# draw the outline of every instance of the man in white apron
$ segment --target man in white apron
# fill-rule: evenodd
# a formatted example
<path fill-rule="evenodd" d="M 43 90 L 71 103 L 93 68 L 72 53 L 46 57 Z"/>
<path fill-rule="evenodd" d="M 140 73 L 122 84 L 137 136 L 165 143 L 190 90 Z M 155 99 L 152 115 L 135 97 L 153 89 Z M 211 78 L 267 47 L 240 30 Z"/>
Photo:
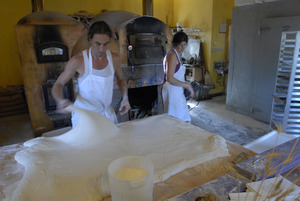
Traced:
<path fill-rule="evenodd" d="M 73 57 L 69 60 L 65 67 L 65 69 L 58 78 L 53 86 L 52 91 L 53 96 L 56 101 L 58 111 L 62 111 L 69 105 L 73 103 L 68 100 L 64 99 L 62 90 L 64 85 L 77 73 L 79 74 L 78 81 L 79 92 L 74 105 L 91 111 L 94 111 L 105 116 L 114 122 L 117 123 L 116 115 L 111 105 L 112 101 L 114 74 L 116 76 L 122 96 L 122 100 L 120 106 L 120 114 L 122 115 L 128 112 L 130 108 L 128 100 L 128 92 L 127 84 L 122 72 L 120 58 L 117 54 L 108 50 L 109 42 L 112 35 L 112 31 L 106 23 L 102 21 L 99 21 L 92 24 L 89 30 L 88 39 L 91 45 L 89 49 L 84 51 Z M 72 114 L 72 126 L 74 127 L 78 120 L 77 114 Z"/>
<path fill-rule="evenodd" d="M 173 49 L 168 53 L 164 59 L 164 67 L 165 71 L 166 81 L 163 86 L 162 94 L 164 106 L 164 111 L 170 115 L 187 122 L 191 122 L 191 119 L 184 94 L 184 88 L 190 92 L 190 96 L 193 97 L 194 93 L 193 89 L 189 83 L 185 81 L 185 67 L 181 61 L 181 54 L 185 49 L 187 45 L 188 41 L 188 36 L 183 32 L 177 32 L 174 36 L 172 41 Z"/>

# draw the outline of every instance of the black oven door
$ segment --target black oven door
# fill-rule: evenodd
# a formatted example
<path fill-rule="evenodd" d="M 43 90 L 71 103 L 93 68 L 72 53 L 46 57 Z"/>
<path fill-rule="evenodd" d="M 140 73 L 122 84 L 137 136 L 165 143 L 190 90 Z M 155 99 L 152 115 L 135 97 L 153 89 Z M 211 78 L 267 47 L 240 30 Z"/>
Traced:
<path fill-rule="evenodd" d="M 162 64 L 165 53 L 165 49 L 163 39 L 166 38 L 161 35 L 159 35 L 151 33 L 138 33 L 140 34 L 130 35 L 128 37 L 128 46 L 131 46 L 132 48 L 128 50 L 128 65 L 135 65 L 154 64 Z"/>
<path fill-rule="evenodd" d="M 135 46 L 131 52 L 130 50 L 129 57 L 129 64 L 132 65 L 154 64 L 162 64 L 164 55 L 164 50 L 162 46 Z"/>

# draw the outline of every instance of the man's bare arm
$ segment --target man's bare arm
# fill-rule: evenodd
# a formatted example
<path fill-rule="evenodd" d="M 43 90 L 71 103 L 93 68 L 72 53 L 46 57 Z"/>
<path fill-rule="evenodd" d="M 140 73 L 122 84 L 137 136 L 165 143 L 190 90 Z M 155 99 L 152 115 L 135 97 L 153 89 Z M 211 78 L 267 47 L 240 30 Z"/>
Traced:
<path fill-rule="evenodd" d="M 117 82 L 122 96 L 122 100 L 119 111 L 120 111 L 121 116 L 122 115 L 126 113 L 127 113 L 130 108 L 130 106 L 128 98 L 128 88 L 127 83 L 122 70 L 121 65 L 121 58 L 116 53 L 112 53 L 114 66 L 117 79 Z"/>
<path fill-rule="evenodd" d="M 75 57 L 72 57 L 66 65 L 64 70 L 60 75 L 54 84 L 52 88 L 52 94 L 57 104 L 57 110 L 61 110 L 65 108 L 67 106 L 71 104 L 72 103 L 68 100 L 64 99 L 63 90 L 64 85 L 72 79 L 76 72 L 78 72 L 81 74 L 80 70 L 81 71 L 80 67 L 82 64 L 82 59 L 80 55 L 76 55 Z"/>

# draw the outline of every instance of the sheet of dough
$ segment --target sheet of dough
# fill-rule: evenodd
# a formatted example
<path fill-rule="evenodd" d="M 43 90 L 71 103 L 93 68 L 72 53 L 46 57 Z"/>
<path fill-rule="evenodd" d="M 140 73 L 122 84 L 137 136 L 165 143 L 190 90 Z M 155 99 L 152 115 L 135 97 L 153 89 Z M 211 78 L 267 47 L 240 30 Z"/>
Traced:
<path fill-rule="evenodd" d="M 70 201 L 97 201 L 109 195 L 109 187 L 107 181 L 107 167 L 109 163 L 118 158 L 125 156 L 135 155 L 147 157 L 153 162 L 155 175 L 154 182 L 164 181 L 171 176 L 185 169 L 215 158 L 229 156 L 225 141 L 222 137 L 206 132 L 201 129 L 190 124 L 171 117 L 165 114 L 154 116 L 139 120 L 116 125 L 105 117 L 93 112 L 74 107 L 69 105 L 70 110 L 79 113 L 79 121 L 75 128 L 62 135 L 54 137 L 41 137 L 30 140 L 24 143 L 27 148 L 15 154 L 15 159 L 25 167 L 25 173 L 17 188 L 10 189 L 8 185 L 6 191 L 4 200 L 37 201 L 55 201 L 59 200 Z"/>

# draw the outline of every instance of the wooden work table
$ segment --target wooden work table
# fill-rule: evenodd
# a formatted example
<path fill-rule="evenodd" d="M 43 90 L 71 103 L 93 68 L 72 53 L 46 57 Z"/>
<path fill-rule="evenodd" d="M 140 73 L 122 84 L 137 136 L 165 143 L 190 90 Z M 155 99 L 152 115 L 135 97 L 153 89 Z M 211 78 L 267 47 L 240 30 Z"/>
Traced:
<path fill-rule="evenodd" d="M 234 163 L 232 162 L 240 153 L 244 152 L 251 156 L 257 154 L 240 146 L 231 142 L 227 141 L 228 148 L 231 155 L 232 156 L 220 158 L 203 163 L 196 166 L 192 168 L 187 169 L 171 177 L 164 182 L 156 183 L 154 186 L 154 195 L 153 200 L 162 201 L 192 189 L 207 182 L 217 178 L 230 172 L 234 172 Z M 21 143 L 12 145 L 0 147 L 0 194 L 3 190 L 3 187 L 11 183 L 19 181 L 22 177 L 24 172 L 24 167 L 16 162 L 14 158 L 15 153 L 23 149 L 24 147 Z M 109 196 L 108 198 L 102 199 L 106 201 L 111 200 Z"/>
<path fill-rule="evenodd" d="M 156 183 L 154 186 L 153 200 L 158 201 L 164 201 L 175 196 L 191 190 L 202 185 L 218 178 L 224 175 L 229 175 L 238 179 L 248 180 L 241 176 L 234 168 L 236 158 L 242 153 L 246 153 L 250 157 L 254 156 L 257 154 L 241 146 L 228 141 L 227 140 L 227 145 L 229 152 L 231 156 L 215 159 L 198 165 L 192 168 L 187 169 L 171 177 L 163 182 Z M 24 167 L 16 162 L 14 158 L 15 153 L 25 148 L 21 143 L 12 145 L 0 147 L 0 201 L 4 186 L 20 181 L 23 176 L 24 172 Z M 300 173 L 300 167 L 294 175 L 290 174 L 289 177 L 294 178 Z M 102 199 L 105 201 L 109 201 L 112 199 L 109 197 Z"/>
<path fill-rule="evenodd" d="M 243 152 L 247 154 L 251 157 L 257 154 L 241 146 L 231 142 L 227 141 L 227 145 L 231 156 L 215 159 L 198 165 L 192 168 L 187 169 L 171 177 L 163 182 L 155 183 L 153 191 L 154 191 L 153 198 L 154 201 L 164 201 L 167 199 L 175 196 L 185 192 L 226 174 L 230 173 L 233 175 L 238 174 L 234 169 L 234 165 L 233 161 L 237 156 Z M 112 199 L 109 197 L 104 199 L 104 201 L 109 201 Z"/>
<path fill-rule="evenodd" d="M 237 174 L 237 173 L 234 169 L 234 165 L 233 161 L 237 156 L 243 152 L 247 153 L 250 157 L 256 155 L 256 153 L 246 149 L 241 146 L 228 141 L 227 140 L 227 145 L 231 156 L 215 159 L 198 165 L 192 168 L 187 169 L 171 177 L 167 180 L 163 182 L 155 184 L 154 189 L 154 200 L 162 201 L 180 194 L 192 189 L 228 173 Z"/>

